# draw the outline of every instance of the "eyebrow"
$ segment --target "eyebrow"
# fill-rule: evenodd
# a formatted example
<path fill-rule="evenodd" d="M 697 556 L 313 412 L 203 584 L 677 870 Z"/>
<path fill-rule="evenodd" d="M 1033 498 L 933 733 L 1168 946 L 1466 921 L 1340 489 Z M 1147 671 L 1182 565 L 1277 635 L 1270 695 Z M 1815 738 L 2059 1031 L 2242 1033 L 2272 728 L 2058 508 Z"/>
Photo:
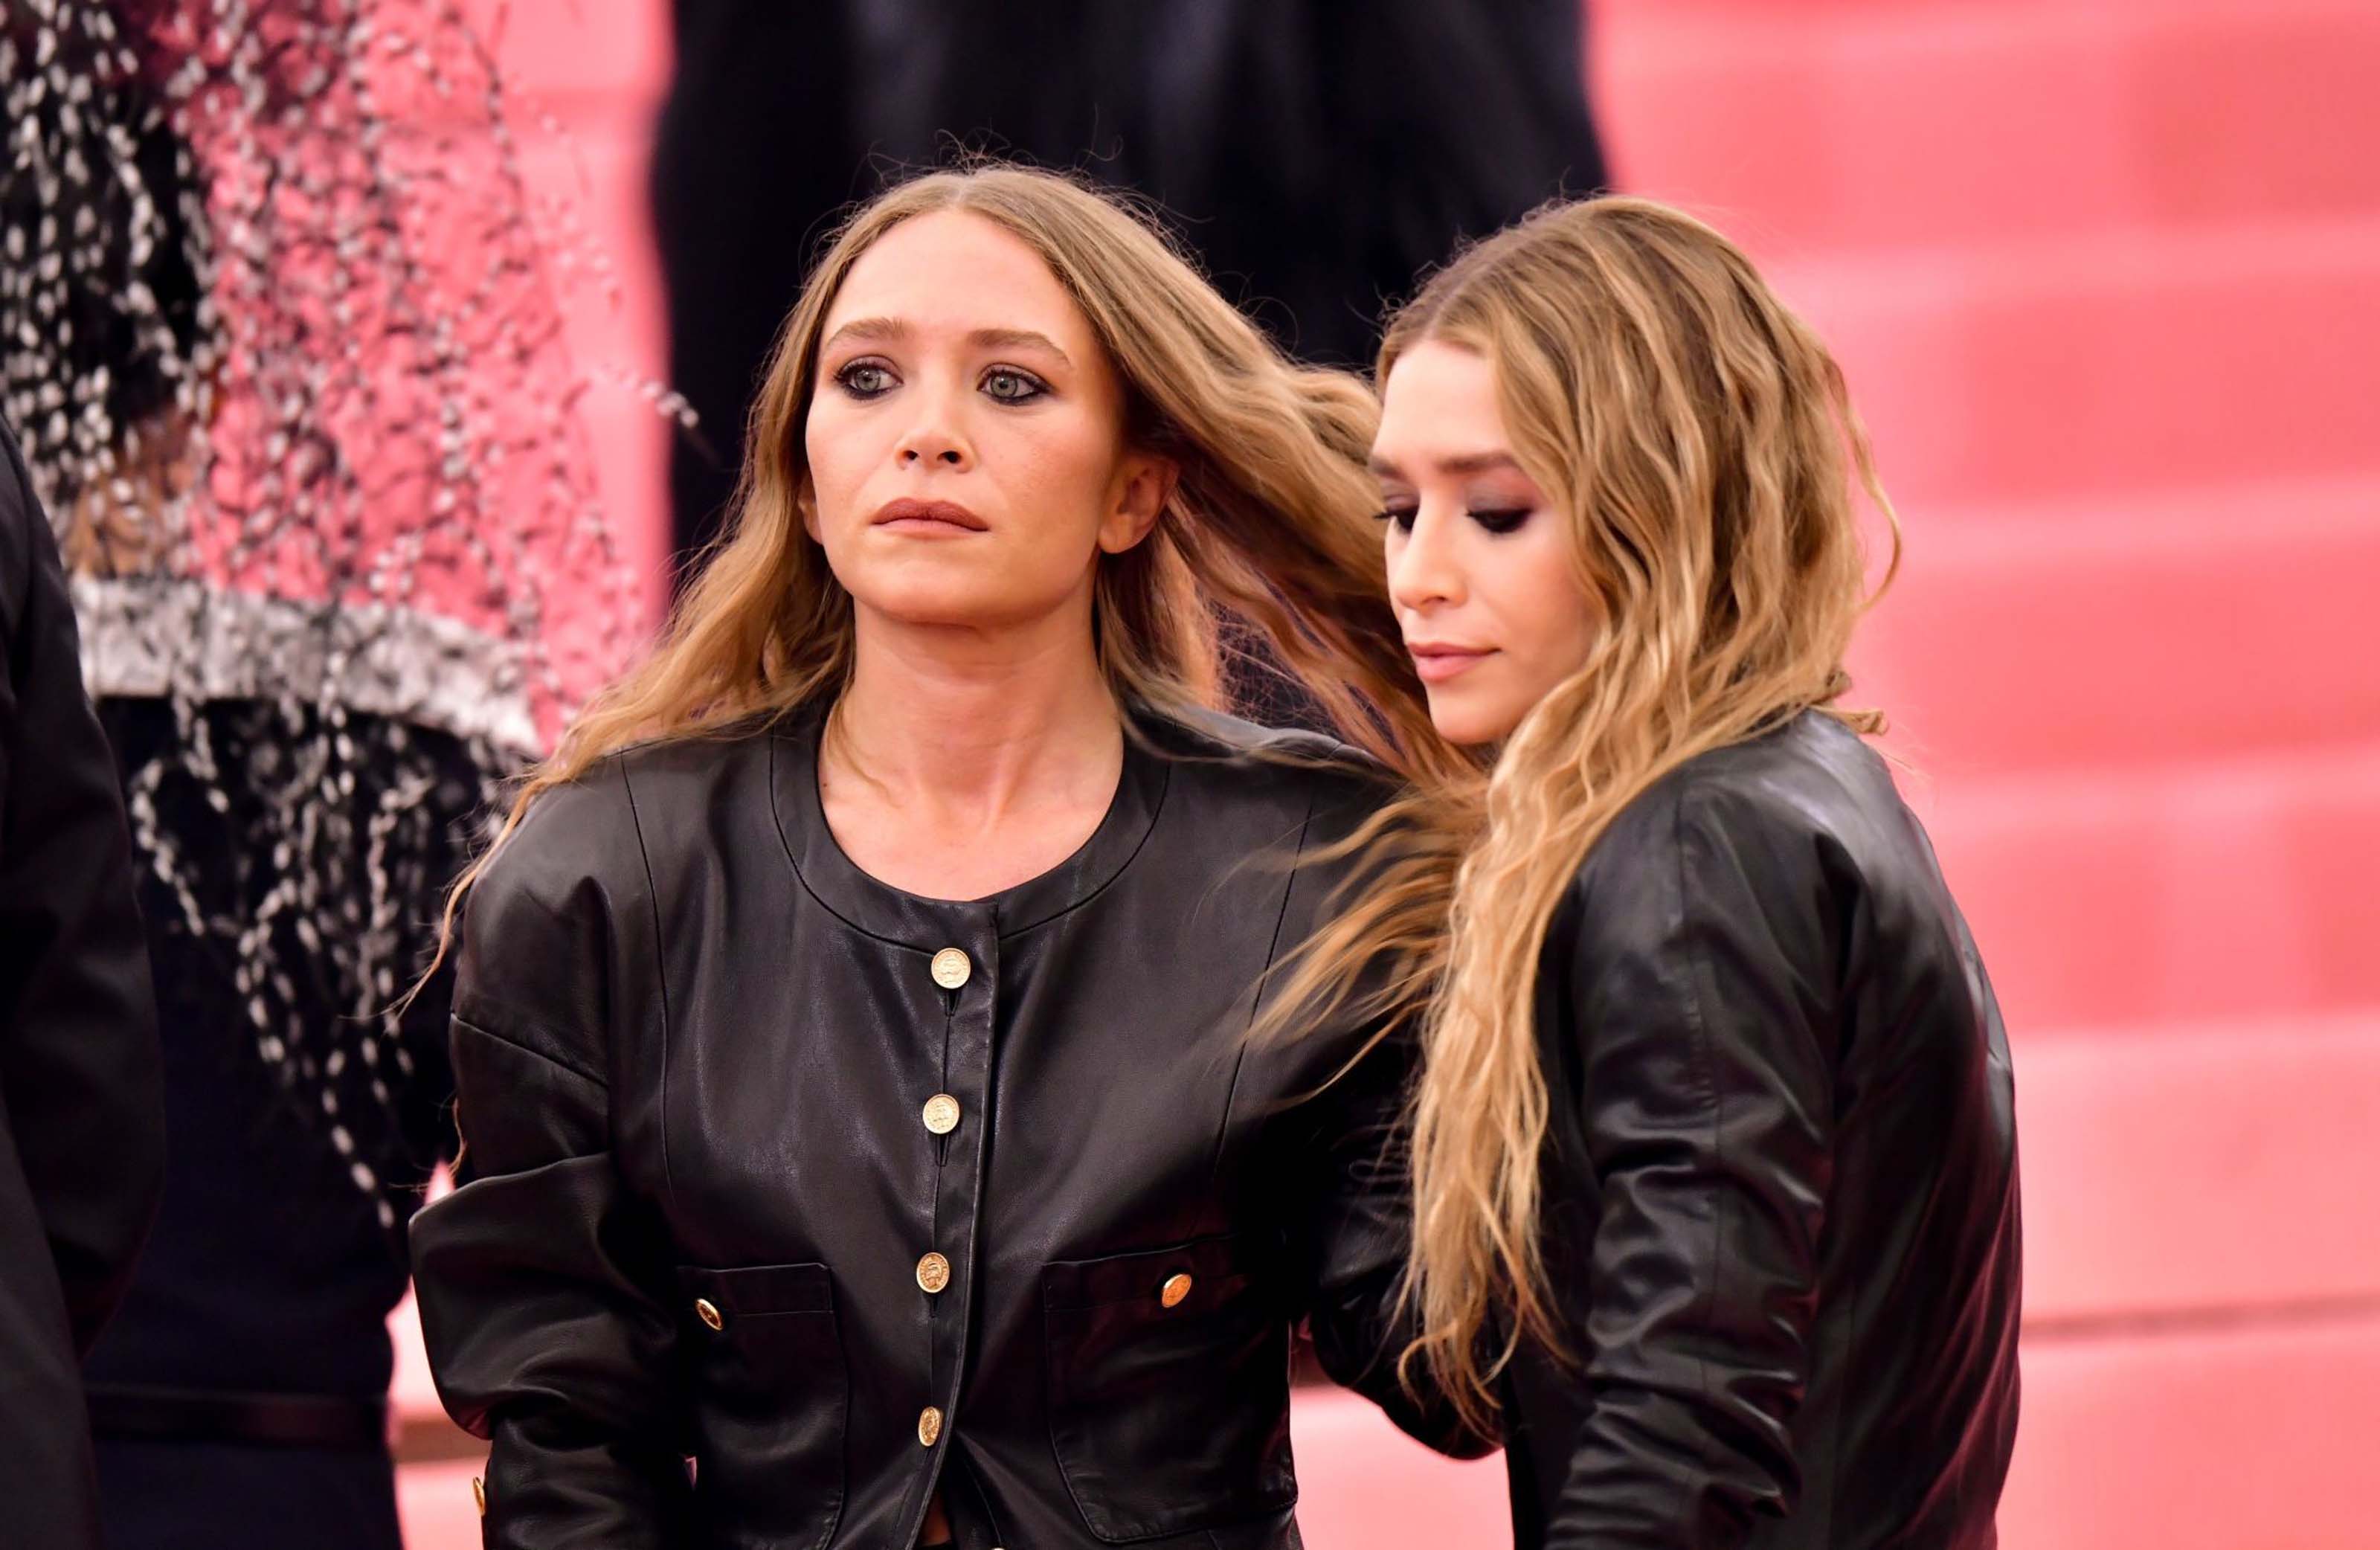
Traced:
<path fill-rule="evenodd" d="M 904 320 L 881 317 L 857 318 L 839 328 L 820 346 L 821 355 L 844 340 L 897 343 L 908 338 L 914 331 Z M 976 329 L 966 336 L 968 345 L 980 348 L 1031 347 L 1045 350 L 1067 365 L 1073 364 L 1067 353 L 1047 335 L 1035 331 L 1006 328 Z"/>
<path fill-rule="evenodd" d="M 1458 477 L 1465 477 L 1485 472 L 1506 471 L 1521 471 L 1517 460 L 1510 453 L 1499 451 L 1462 454 L 1439 460 L 1434 466 L 1439 473 Z M 1406 477 L 1396 464 L 1376 454 L 1368 458 L 1368 466 L 1376 476 L 1401 479 Z"/>
<path fill-rule="evenodd" d="M 979 347 L 1032 347 L 1045 350 L 1071 366 L 1071 360 L 1064 350 L 1046 335 L 1035 331 L 997 328 L 975 330 L 968 336 L 969 343 Z"/>

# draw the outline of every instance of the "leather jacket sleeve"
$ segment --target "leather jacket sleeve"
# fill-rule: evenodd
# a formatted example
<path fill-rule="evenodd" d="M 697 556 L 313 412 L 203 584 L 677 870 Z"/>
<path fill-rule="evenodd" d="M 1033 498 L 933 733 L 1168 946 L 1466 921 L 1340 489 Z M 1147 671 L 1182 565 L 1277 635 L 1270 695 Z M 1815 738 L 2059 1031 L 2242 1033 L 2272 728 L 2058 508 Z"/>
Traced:
<path fill-rule="evenodd" d="M 1415 1317 L 1400 1298 L 1411 1239 L 1410 1178 L 1401 1119 L 1414 1057 L 1410 1040 L 1392 1035 L 1314 1101 L 1318 1124 L 1307 1155 L 1303 1241 L 1311 1256 L 1306 1269 L 1309 1328 L 1318 1360 L 1330 1378 L 1376 1402 L 1402 1430 L 1436 1450 L 1460 1458 L 1477 1458 L 1495 1450 L 1497 1443 L 1464 1427 L 1453 1408 L 1416 1368 L 1411 1387 L 1400 1376 L 1400 1358 L 1417 1333 Z"/>
<path fill-rule="evenodd" d="M 1548 970 L 1567 969 L 1567 1057 L 1599 1204 L 1586 1326 L 1569 1334 L 1591 1399 L 1546 1543 L 1568 1550 L 1624 1546 L 1719 1550 L 1744 1543 L 1754 1518 L 1791 1510 L 1799 1487 L 1789 1427 L 1807 1383 L 1820 1237 L 1833 1169 L 1834 971 L 1840 908 L 1831 896 L 1823 841 L 1756 796 L 1690 787 L 1641 799 L 1596 845 L 1548 950 Z"/>
<path fill-rule="evenodd" d="M 0 1166 L 19 1169 L 42 1242 L 9 1242 L 6 1253 L 54 1262 L 75 1352 L 88 1350 L 127 1288 L 164 1182 L 165 1128 L 157 1010 L 145 938 L 136 902 L 132 853 L 115 763 L 83 687 L 75 618 L 55 543 L 14 439 L 0 427 Z"/>
<path fill-rule="evenodd" d="M 614 922 L 649 903 L 586 866 L 594 845 L 569 842 L 575 832 L 618 840 L 630 867 L 638 855 L 632 826 L 604 821 L 625 805 L 617 772 L 607 765 L 540 800 L 467 897 L 456 977 L 452 1042 L 464 1149 L 459 1189 L 416 1217 L 412 1239 L 425 1338 L 443 1401 L 461 1425 L 491 1442 L 483 1533 L 489 1547 L 662 1546 L 687 1542 L 688 1486 L 673 1374 L 674 1321 L 655 1293 L 667 1271 L 656 1225 L 625 1189 L 612 1154 L 609 969 L 619 951 Z"/>

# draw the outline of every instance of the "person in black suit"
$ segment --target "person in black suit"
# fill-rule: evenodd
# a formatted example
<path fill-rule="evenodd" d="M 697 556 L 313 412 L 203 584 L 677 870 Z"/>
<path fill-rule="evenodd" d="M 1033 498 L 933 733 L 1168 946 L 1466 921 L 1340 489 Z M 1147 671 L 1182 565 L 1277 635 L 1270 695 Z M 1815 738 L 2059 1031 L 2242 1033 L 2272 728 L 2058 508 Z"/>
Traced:
<path fill-rule="evenodd" d="M 1580 0 L 1454 6 L 1440 0 L 1023 0 L 995 7 L 953 0 L 674 0 L 676 67 L 656 132 L 650 198 L 668 307 L 671 381 L 699 418 L 673 446 L 672 495 L 679 564 L 712 539 L 739 472 L 740 443 L 759 370 L 811 259 L 846 205 L 875 192 L 884 173 L 946 161 L 956 145 L 1064 169 L 1153 198 L 1218 284 L 1297 354 L 1324 364 L 1369 366 L 1381 310 L 1463 237 L 1487 236 L 1551 198 L 1600 190 L 1608 176 L 1585 93 Z"/>
<path fill-rule="evenodd" d="M 407 1288 L 405 1229 L 436 1166 L 455 1150 L 443 975 L 407 996 L 435 949 L 444 889 L 466 864 L 496 782 L 539 752 L 539 712 L 562 719 L 561 646 L 600 644 L 627 612 L 603 604 L 607 545 L 567 406 L 578 387 L 552 325 L 561 300 L 517 187 L 502 176 L 501 93 L 478 41 L 430 5 L 376 3 L 370 37 L 312 0 L 263 0 L 249 28 L 217 32 L 204 0 L 81 0 L 1 12 L 0 117 L 13 132 L 0 169 L 0 412 L 23 430 L 21 468 L 51 515 L 18 522 L 42 547 L 40 666 L 89 687 L 71 728 L 27 725 L 8 779 L 76 779 L 107 799 L 106 835 L 78 834 L 12 791 L 0 864 L 112 877 L 110 950 L 138 970 L 146 1062 L 106 1108 L 0 1068 L 36 1186 L 138 1173 L 156 1226 L 103 1338 L 90 1343 L 103 1266 L 112 1299 L 129 1244 L 63 1218 L 75 1328 L 27 1384 L 0 1354 L 0 1545 L 18 1550 L 18 1502 L 71 1490 L 72 1537 L 30 1543 L 138 1550 L 398 1550 L 388 1319 Z M 0 1237 L 0 1347 L 63 1321 L 14 1282 L 31 1263 Z M 7 913 L 50 901 L 10 871 L 0 888 L 0 963 L 58 928 Z M 354 89 L 363 48 L 389 101 L 482 105 L 395 135 L 379 97 Z M 52 970 L 43 1038 L 85 1037 L 98 1063 L 111 1014 L 60 1007 Z M 388 259 L 393 233 L 470 230 L 465 257 Z M 170 1167 L 157 1185 L 159 1030 Z M 402 153 L 325 156 L 378 139 Z"/>
<path fill-rule="evenodd" d="M 130 842 L 114 761 L 82 684 L 77 626 L 54 536 L 12 433 L 0 426 L 0 1495 L 7 1544 L 18 1550 L 81 1550 L 100 1544 L 97 1495 L 79 1362 L 121 1299 L 156 1206 L 164 1173 L 164 1129 L 157 1012 L 134 887 Z"/>

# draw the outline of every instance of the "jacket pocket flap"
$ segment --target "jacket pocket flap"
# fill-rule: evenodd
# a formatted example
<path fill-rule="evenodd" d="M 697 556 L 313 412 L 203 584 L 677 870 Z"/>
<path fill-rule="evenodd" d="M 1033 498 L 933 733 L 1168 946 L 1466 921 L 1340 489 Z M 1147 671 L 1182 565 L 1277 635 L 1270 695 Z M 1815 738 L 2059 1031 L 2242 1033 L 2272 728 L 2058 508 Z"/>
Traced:
<path fill-rule="evenodd" d="M 747 1316 L 832 1310 L 833 1304 L 832 1276 L 826 1265 L 814 1263 L 718 1269 L 681 1265 L 676 1272 L 680 1287 L 687 1298 L 706 1298 L 725 1314 Z"/>
<path fill-rule="evenodd" d="M 1043 1268 L 1044 1305 L 1049 1310 L 1084 1309 L 1161 1298 L 1165 1285 L 1176 1276 L 1191 1277 L 1190 1295 L 1201 1304 L 1244 1279 L 1250 1269 L 1243 1234 L 1196 1241 L 1181 1245 L 1082 1261 L 1052 1263 Z"/>

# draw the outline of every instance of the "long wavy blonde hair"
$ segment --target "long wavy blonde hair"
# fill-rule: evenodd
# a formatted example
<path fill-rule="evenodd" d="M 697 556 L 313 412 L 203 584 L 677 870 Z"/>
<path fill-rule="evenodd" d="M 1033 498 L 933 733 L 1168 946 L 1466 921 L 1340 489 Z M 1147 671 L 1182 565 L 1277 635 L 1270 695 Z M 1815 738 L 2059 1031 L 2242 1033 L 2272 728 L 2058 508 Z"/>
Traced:
<path fill-rule="evenodd" d="M 1341 928 L 1350 943 L 1367 932 L 1410 939 L 1415 914 L 1442 904 L 1447 929 L 1425 1032 L 1426 1064 L 1411 1118 L 1416 1212 L 1412 1278 L 1424 1331 L 1412 1351 L 1476 1422 L 1494 1409 L 1493 1381 L 1524 1339 L 1569 1350 L 1550 1314 L 1537 1226 L 1549 1096 L 1534 1031 L 1535 989 L 1549 922 L 1588 850 L 1621 809 L 1680 764 L 1817 708 L 1866 734 L 1882 730 L 1876 714 L 1840 708 L 1848 642 L 1870 601 L 1852 477 L 1884 516 L 1897 569 L 1900 532 L 1836 361 L 1727 239 L 1685 213 L 1639 198 L 1605 198 L 1548 208 L 1460 255 L 1392 320 L 1378 361 L 1382 383 L 1415 345 L 1435 340 L 1476 351 L 1490 362 L 1512 451 L 1574 534 L 1576 567 L 1597 625 L 1587 661 L 1536 706 L 1497 751 L 1491 773 L 1416 796 L 1452 869 L 1402 878 L 1403 893 Z"/>
<path fill-rule="evenodd" d="M 1353 376 L 1294 365 L 1206 283 L 1150 221 L 1066 176 L 990 162 L 918 176 L 886 192 L 853 215 L 816 265 L 775 345 L 748 427 L 745 469 L 731 521 L 646 662 L 596 696 L 517 793 L 497 845 L 542 793 L 577 779 L 603 756 L 638 742 L 695 737 L 837 696 L 853 668 L 854 604 L 801 519 L 812 494 L 804 438 L 824 321 L 853 264 L 893 226 L 928 212 L 961 210 L 994 223 L 1035 249 L 1087 318 L 1125 386 L 1127 439 L 1173 462 L 1179 476 L 1148 539 L 1122 555 L 1101 555 L 1095 581 L 1094 644 L 1102 674 L 1119 701 L 1176 711 L 1216 702 L 1223 656 L 1219 622 L 1252 629 L 1350 741 L 1402 775 L 1451 767 L 1427 723 L 1426 706 L 1377 583 L 1376 486 L 1362 466 L 1378 417 L 1373 395 Z M 483 866 L 484 855 L 450 895 L 446 922 Z"/>

